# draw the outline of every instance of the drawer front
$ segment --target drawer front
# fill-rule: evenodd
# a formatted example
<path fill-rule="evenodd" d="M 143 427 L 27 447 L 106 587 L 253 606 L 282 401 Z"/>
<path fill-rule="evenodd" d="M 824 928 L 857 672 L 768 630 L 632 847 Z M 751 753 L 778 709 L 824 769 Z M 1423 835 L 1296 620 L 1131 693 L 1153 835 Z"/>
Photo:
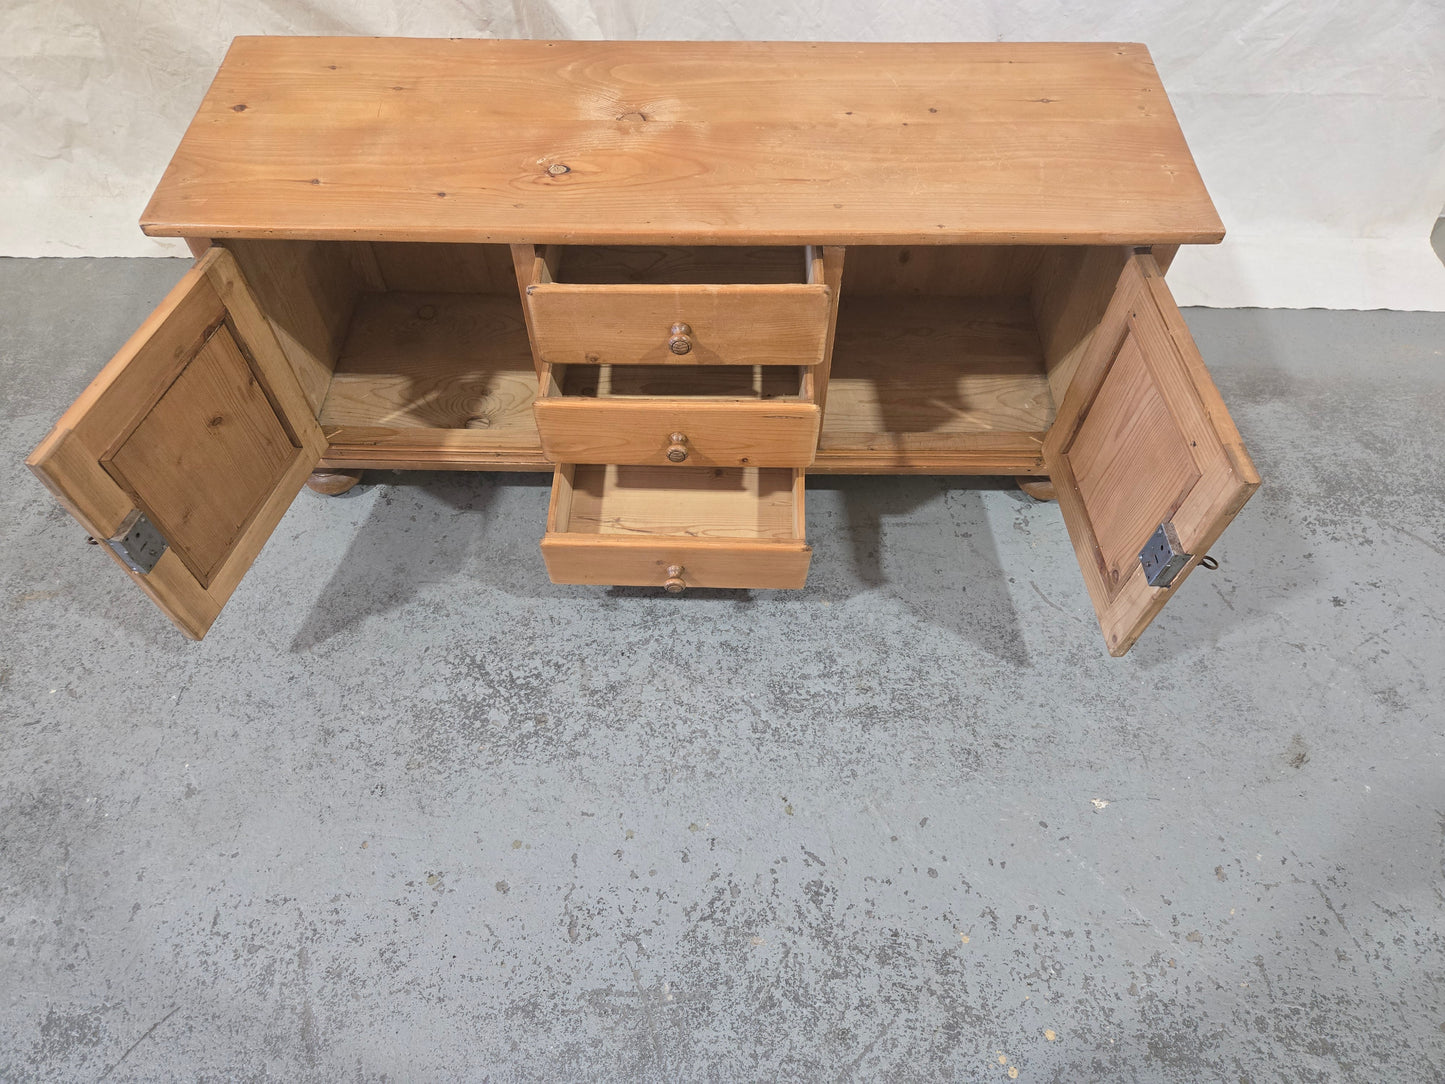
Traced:
<path fill-rule="evenodd" d="M 679 587 L 778 589 L 797 589 L 805 586 L 812 550 L 806 543 L 744 540 L 712 540 L 681 537 L 659 537 L 652 539 L 605 536 L 579 536 L 547 534 L 540 545 L 549 576 L 554 583 L 564 584 L 669 587 L 669 581 L 680 581 Z"/>
<path fill-rule="evenodd" d="M 537 282 L 526 289 L 532 336 L 541 361 L 556 364 L 817 365 L 824 357 L 832 287 L 823 284 L 729 285 L 587 285 Z"/>
<path fill-rule="evenodd" d="M 566 396 L 538 398 L 533 408 L 545 456 L 554 462 L 721 466 L 762 466 L 803 467 L 814 461 L 821 416 L 818 406 L 810 403 L 734 403 L 692 402 L 685 399 L 660 399 L 652 401 L 593 399 Z"/>

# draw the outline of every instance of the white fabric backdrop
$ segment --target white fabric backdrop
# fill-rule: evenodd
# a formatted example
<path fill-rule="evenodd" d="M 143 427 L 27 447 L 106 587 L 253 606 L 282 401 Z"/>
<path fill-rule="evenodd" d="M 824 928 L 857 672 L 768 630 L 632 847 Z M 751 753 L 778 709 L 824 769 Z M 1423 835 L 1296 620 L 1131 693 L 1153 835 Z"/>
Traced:
<path fill-rule="evenodd" d="M 135 222 L 233 35 L 258 33 L 585 38 L 851 40 L 1128 40 L 1148 43 L 1230 237 L 1219 247 L 1186 249 L 1169 277 L 1179 300 L 1186 305 L 1445 309 L 1445 272 L 1427 238 L 1445 202 L 1445 0 L 1098 0 L 1091 4 L 1054 0 L 806 0 L 791 6 L 733 0 L 264 0 L 250 5 L 216 0 L 0 0 L 0 255 L 161 255 L 177 253 L 177 244 L 143 238 Z"/>

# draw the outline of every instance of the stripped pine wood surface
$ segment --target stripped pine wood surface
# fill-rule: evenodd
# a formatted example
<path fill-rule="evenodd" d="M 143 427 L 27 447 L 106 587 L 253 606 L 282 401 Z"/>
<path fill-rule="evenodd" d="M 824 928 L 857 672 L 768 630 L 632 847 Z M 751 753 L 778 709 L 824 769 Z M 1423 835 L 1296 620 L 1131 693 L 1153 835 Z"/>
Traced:
<path fill-rule="evenodd" d="M 1040 472 L 1042 443 L 1055 409 L 1026 298 L 846 297 L 841 306 L 825 413 L 815 471 L 909 472 L 1028 473 Z"/>
<path fill-rule="evenodd" d="M 1127 43 L 947 43 L 587 42 L 315 37 L 239 37 L 233 44 L 142 218 L 149 235 L 511 243 L 760 244 L 798 241 L 818 244 L 1213 243 L 1224 235 L 1146 47 Z"/>
<path fill-rule="evenodd" d="M 169 543 L 150 573 L 133 572 L 111 548 L 105 549 L 173 622 L 192 639 L 203 637 L 317 462 L 326 441 L 272 328 L 227 250 L 212 247 L 198 261 L 60 419 L 26 463 L 89 534 L 100 540 L 117 536 L 133 512 L 143 513 Z"/>
<path fill-rule="evenodd" d="M 1045 444 L 1045 462 L 1109 651 L 1116 655 L 1125 654 L 1260 484 L 1258 475 L 1152 256 L 1135 254 L 1124 265 L 1111 304 L 1090 341 Z M 1157 526 L 1170 523 L 1191 559 L 1168 587 L 1150 587 L 1137 556 Z"/>
<path fill-rule="evenodd" d="M 557 467 L 542 550 L 550 577 L 557 583 L 730 588 L 803 588 L 812 553 L 803 536 L 804 472 L 772 469 L 688 470 L 618 466 L 568 466 Z"/>

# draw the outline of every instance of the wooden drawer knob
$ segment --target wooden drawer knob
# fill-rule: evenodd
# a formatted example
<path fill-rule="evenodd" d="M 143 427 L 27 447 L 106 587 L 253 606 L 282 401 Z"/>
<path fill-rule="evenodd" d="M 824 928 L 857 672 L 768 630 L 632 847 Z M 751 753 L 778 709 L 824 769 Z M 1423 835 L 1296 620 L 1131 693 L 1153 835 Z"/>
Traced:
<path fill-rule="evenodd" d="M 671 352 L 676 355 L 686 355 L 693 349 L 692 335 L 693 331 L 690 325 L 686 323 L 680 322 L 672 325 L 668 342 Z"/>
<path fill-rule="evenodd" d="M 683 566 L 672 565 L 667 567 L 667 578 L 664 582 L 663 587 L 668 593 L 675 594 L 681 593 L 685 590 L 686 584 L 682 577 Z"/>
<path fill-rule="evenodd" d="M 667 460 L 674 463 L 681 463 L 687 459 L 688 451 L 686 444 L 687 439 L 685 435 L 679 432 L 674 432 L 669 436 L 670 444 L 666 453 Z"/>

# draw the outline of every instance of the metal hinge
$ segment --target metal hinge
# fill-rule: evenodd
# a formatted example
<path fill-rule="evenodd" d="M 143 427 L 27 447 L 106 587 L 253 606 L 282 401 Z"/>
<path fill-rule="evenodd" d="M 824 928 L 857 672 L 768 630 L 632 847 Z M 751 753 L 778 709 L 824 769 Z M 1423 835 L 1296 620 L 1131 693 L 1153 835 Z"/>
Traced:
<path fill-rule="evenodd" d="M 118 555 L 133 572 L 140 574 L 150 574 L 168 547 L 168 542 L 151 521 L 140 510 L 134 510 L 127 516 L 118 532 L 106 540 L 106 544 Z"/>
<path fill-rule="evenodd" d="M 1194 556 L 1184 551 L 1172 522 L 1167 521 L 1160 524 L 1139 554 L 1139 560 L 1145 574 L 1147 583 L 1153 587 L 1168 588 L 1178 574 Z"/>

